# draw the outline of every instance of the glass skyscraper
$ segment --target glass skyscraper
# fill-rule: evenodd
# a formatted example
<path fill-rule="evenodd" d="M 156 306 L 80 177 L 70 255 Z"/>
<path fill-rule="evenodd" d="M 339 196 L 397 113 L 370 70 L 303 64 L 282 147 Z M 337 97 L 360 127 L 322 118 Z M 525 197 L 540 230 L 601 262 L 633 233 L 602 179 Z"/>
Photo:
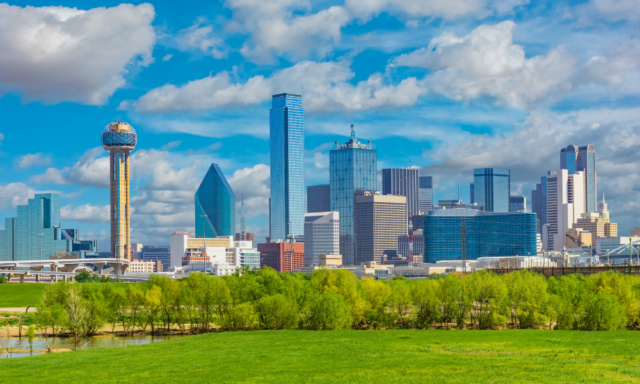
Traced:
<path fill-rule="evenodd" d="M 432 176 L 419 176 L 419 211 L 426 213 L 433 210 L 433 187 Z"/>
<path fill-rule="evenodd" d="M 541 182 L 536 185 L 536 189 L 532 190 L 532 212 L 537 214 L 537 218 L 538 224 L 537 229 L 538 233 L 542 234 L 542 228 L 547 222 L 547 177 L 541 177 Z"/>
<path fill-rule="evenodd" d="M 485 207 L 485 211 L 490 212 L 509 212 L 510 204 L 510 172 L 508 169 L 488 168 L 483 168 L 479 169 L 474 169 L 474 202 L 480 206 Z"/>
<path fill-rule="evenodd" d="M 324 185 L 307 186 L 307 213 L 322 212 L 326 212 L 330 211 L 330 184 L 322 184 Z"/>
<path fill-rule="evenodd" d="M 526 197 L 521 195 L 518 195 L 514 196 L 510 196 L 510 212 L 526 212 Z"/>
<path fill-rule="evenodd" d="M 578 147 L 571 145 L 561 148 L 560 161 L 560 169 L 567 169 L 569 176 L 577 172 L 582 171 L 585 173 L 584 181 L 585 201 L 585 213 L 597 212 L 597 179 L 595 153 L 595 149 L 593 145 L 590 144 Z"/>
<path fill-rule="evenodd" d="M 386 195 L 405 196 L 407 199 L 407 219 L 411 213 L 411 215 L 419 215 L 419 169 L 400 168 L 382 169 L 382 194 Z"/>
<path fill-rule="evenodd" d="M 195 195 L 195 219 L 196 237 L 214 238 L 218 236 L 234 236 L 236 227 L 235 216 L 235 195 L 218 165 L 212 164 L 199 187 Z"/>
<path fill-rule="evenodd" d="M 270 111 L 270 181 L 271 185 L 270 198 L 270 239 L 285 239 L 290 234 L 301 238 L 304 234 L 304 216 L 306 208 L 305 195 L 304 138 L 304 112 L 300 95 L 284 94 L 272 95 L 272 107 Z"/>
<path fill-rule="evenodd" d="M 18 205 L 17 210 L 17 218 L 5 218 L 5 229 L 0 231 L 0 261 L 9 261 L 38 260 L 48 259 L 58 253 L 63 252 L 96 251 L 96 241 L 77 241 L 78 229 L 61 229 L 60 220 L 60 195 L 55 193 L 36 194 L 33 199 L 29 199 L 27 205 Z M 80 257 L 84 257 L 81 253 Z"/>
<path fill-rule="evenodd" d="M 424 256 L 424 262 L 432 263 L 443 260 L 462 260 L 462 249 L 466 251 L 466 260 L 475 260 L 481 257 L 512 256 L 537 256 L 536 217 L 535 213 L 499 213 L 485 212 L 472 209 L 463 208 L 433 211 L 423 218 Z"/>
<path fill-rule="evenodd" d="M 340 220 L 340 252 L 343 257 L 343 265 L 353 265 L 355 261 L 354 218 L 354 195 L 357 190 L 377 190 L 377 151 L 371 148 L 371 143 L 363 144 L 356 140 L 352 125 L 351 139 L 344 145 L 335 144 L 335 149 L 330 151 L 330 187 L 331 211 L 338 211 Z"/>

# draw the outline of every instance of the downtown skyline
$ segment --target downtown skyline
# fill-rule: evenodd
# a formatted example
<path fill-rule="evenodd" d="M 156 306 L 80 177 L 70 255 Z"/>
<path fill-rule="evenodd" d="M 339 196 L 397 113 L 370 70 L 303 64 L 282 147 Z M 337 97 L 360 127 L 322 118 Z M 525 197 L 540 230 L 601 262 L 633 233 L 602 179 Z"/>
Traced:
<path fill-rule="evenodd" d="M 173 19 L 174 6 L 160 2 L 150 5 L 126 6 L 105 2 L 64 2 L 90 11 L 73 16 L 99 21 L 128 14 L 121 31 L 107 31 L 102 36 L 88 28 L 66 29 L 63 38 L 89 35 L 102 54 L 118 52 L 118 59 L 100 66 L 92 58 L 74 56 L 73 47 L 55 48 L 39 61 L 28 57 L 22 62 L 10 55 L 21 48 L 7 33 L 0 33 L 0 110 L 5 118 L 0 131 L 0 217 L 15 217 L 15 207 L 40 192 L 60 191 L 62 226 L 82 229 L 84 238 L 98 240 L 99 250 L 109 250 L 108 156 L 99 146 L 100 129 L 113 120 L 127 120 L 138 132 L 138 147 L 131 157 L 132 242 L 163 245 L 172 231 L 193 231 L 193 196 L 211 163 L 218 163 L 237 196 L 244 193 L 247 230 L 259 238 L 268 235 L 269 158 L 269 111 L 272 93 L 301 93 L 305 116 L 305 185 L 329 183 L 329 149 L 348 140 L 352 122 L 362 142 L 371 140 L 378 154 L 378 186 L 382 169 L 420 166 L 422 175 L 433 176 L 434 200 L 456 198 L 458 181 L 464 185 L 473 181 L 473 168 L 510 168 L 512 193 L 529 197 L 540 177 L 558 169 L 558 152 L 567 145 L 594 144 L 598 163 L 598 196 L 603 192 L 622 236 L 639 224 L 640 164 L 637 155 L 640 144 L 640 78 L 637 28 L 638 20 L 626 20 L 624 13 L 594 12 L 591 3 L 520 4 L 510 9 L 505 2 L 487 2 L 487 6 L 456 15 L 437 9 L 417 11 L 401 7 L 359 9 L 354 2 L 312 5 L 307 9 L 282 6 L 282 21 L 291 28 L 301 28 L 302 17 L 328 17 L 332 39 L 324 39 L 310 30 L 298 30 L 290 46 L 264 43 L 267 33 L 251 26 L 257 12 L 234 1 L 206 6 L 184 5 Z M 56 49 L 79 62 L 71 79 L 60 68 Z M 14 39 L 27 36 L 34 26 L 16 17 L 7 27 L 16 31 Z M 127 49 L 109 46 L 106 39 L 136 32 Z M 0 16 L 23 15 L 33 10 L 0 5 Z M 48 76 L 37 85 L 15 68 Z M 454 58 L 466 58 L 475 64 L 467 67 L 456 66 Z M 472 55 L 478 50 L 495 59 L 494 63 Z M 44 5 L 31 2 L 14 2 L 17 7 Z M 277 23 L 279 16 L 271 9 L 272 15 L 266 19 Z M 522 78 L 538 79 L 534 84 L 522 84 Z M 468 192 L 463 188 L 462 201 L 469 202 Z M 555 62 L 553 72 L 542 64 Z"/>

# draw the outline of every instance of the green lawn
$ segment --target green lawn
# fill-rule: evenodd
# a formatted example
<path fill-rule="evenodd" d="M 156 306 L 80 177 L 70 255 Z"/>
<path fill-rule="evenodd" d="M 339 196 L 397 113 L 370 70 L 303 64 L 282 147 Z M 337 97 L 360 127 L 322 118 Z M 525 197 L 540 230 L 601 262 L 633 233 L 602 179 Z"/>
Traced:
<path fill-rule="evenodd" d="M 0 360 L 0 382 L 65 382 L 79 378 L 84 382 L 129 382 L 133 383 L 162 382 L 271 382 L 275 383 L 320 382 L 457 382 L 461 383 L 480 382 L 545 382 L 554 383 L 578 382 L 601 383 L 638 381 L 640 377 L 640 331 L 593 332 L 528 330 L 496 331 L 347 331 L 265 331 L 207 334 L 140 346 L 91 350 Z"/>
<path fill-rule="evenodd" d="M 0 284 L 0 308 L 36 306 L 39 302 L 43 291 L 47 284 L 11 284 Z"/>

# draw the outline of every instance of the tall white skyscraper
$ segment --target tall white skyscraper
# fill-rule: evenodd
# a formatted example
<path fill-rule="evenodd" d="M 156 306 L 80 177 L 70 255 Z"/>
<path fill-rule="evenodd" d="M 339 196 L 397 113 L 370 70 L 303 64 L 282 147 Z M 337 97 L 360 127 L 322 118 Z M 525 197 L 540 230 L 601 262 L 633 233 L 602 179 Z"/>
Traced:
<path fill-rule="evenodd" d="M 565 243 L 565 238 L 568 230 L 581 216 L 585 211 L 584 172 L 578 171 L 570 175 L 566 169 L 562 169 L 555 172 L 550 172 L 547 178 L 547 223 L 544 228 L 542 237 L 545 249 L 549 251 L 561 251 Z"/>

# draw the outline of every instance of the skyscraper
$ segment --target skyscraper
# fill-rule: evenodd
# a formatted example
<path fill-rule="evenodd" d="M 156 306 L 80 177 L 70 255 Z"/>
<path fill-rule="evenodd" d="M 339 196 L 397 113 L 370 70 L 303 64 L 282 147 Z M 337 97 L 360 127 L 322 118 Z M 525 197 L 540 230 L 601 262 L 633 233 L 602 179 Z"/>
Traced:
<path fill-rule="evenodd" d="M 235 195 L 218 165 L 212 164 L 195 194 L 195 219 L 196 237 L 214 238 L 218 236 L 234 236 L 236 225 L 235 218 Z"/>
<path fill-rule="evenodd" d="M 305 230 L 304 237 L 305 241 L 304 246 L 305 266 L 315 265 L 319 265 L 319 256 L 322 254 L 339 254 L 339 212 L 315 212 L 305 214 Z"/>
<path fill-rule="evenodd" d="M 407 205 L 407 219 L 410 214 L 415 215 L 419 214 L 419 169 L 399 168 L 393 168 L 391 169 L 382 169 L 382 194 L 386 195 L 405 196 Z"/>
<path fill-rule="evenodd" d="M 567 230 L 573 226 L 584 212 L 584 172 L 578 171 L 574 174 L 568 174 L 568 170 L 562 169 L 555 172 L 549 172 L 547 178 L 547 223 L 543 228 L 542 239 L 547 251 L 561 251 L 566 241 Z"/>
<path fill-rule="evenodd" d="M 424 212 L 428 212 L 433 210 L 433 187 L 432 176 L 419 176 L 419 211 Z"/>
<path fill-rule="evenodd" d="M 526 212 L 526 197 L 522 195 L 517 195 L 515 196 L 510 196 L 510 205 L 509 212 Z"/>
<path fill-rule="evenodd" d="M 103 130 L 102 137 L 102 147 L 110 153 L 110 205 L 111 227 L 111 244 L 110 251 L 112 257 L 129 259 L 130 255 L 130 217 L 131 213 L 130 202 L 130 176 L 129 156 L 131 151 L 135 149 L 137 138 L 135 130 L 127 122 L 118 121 L 108 124 Z"/>
<path fill-rule="evenodd" d="M 541 177 L 541 183 L 536 184 L 536 188 L 532 192 L 532 212 L 536 213 L 538 225 L 537 229 L 538 233 L 542 234 L 542 228 L 547 222 L 547 177 Z"/>
<path fill-rule="evenodd" d="M 354 193 L 358 190 L 377 190 L 377 151 L 371 148 L 371 143 L 363 144 L 356 140 L 354 129 L 351 125 L 351 138 L 346 144 L 340 145 L 336 142 L 335 149 L 330 151 L 330 183 L 331 211 L 338 211 L 340 216 L 340 252 L 343 257 L 343 265 L 353 265 L 355 261 L 354 220 Z"/>
<path fill-rule="evenodd" d="M 307 186 L 307 213 L 322 212 L 326 212 L 330 211 L 330 184 L 322 184 L 324 185 Z"/>
<path fill-rule="evenodd" d="M 302 237 L 304 230 L 305 198 L 304 136 L 304 112 L 301 101 L 301 96 L 284 93 L 273 95 L 270 113 L 270 181 L 271 185 L 270 218 L 270 239 L 286 239 L 289 234 Z"/>
<path fill-rule="evenodd" d="M 474 202 L 480 206 L 484 207 L 486 212 L 509 212 L 510 196 L 510 171 L 507 169 L 485 168 L 474 169 Z"/>
<path fill-rule="evenodd" d="M 584 209 L 586 213 L 597 212 L 597 179 L 595 155 L 595 147 L 591 144 L 578 147 L 571 145 L 561 148 L 560 159 L 560 168 L 567 170 L 569 175 L 575 174 L 576 172 L 581 171 L 585 173 L 584 182 L 584 199 L 585 205 Z"/>
<path fill-rule="evenodd" d="M 475 202 L 475 198 L 474 183 L 470 183 L 470 205 L 473 205 Z"/>

